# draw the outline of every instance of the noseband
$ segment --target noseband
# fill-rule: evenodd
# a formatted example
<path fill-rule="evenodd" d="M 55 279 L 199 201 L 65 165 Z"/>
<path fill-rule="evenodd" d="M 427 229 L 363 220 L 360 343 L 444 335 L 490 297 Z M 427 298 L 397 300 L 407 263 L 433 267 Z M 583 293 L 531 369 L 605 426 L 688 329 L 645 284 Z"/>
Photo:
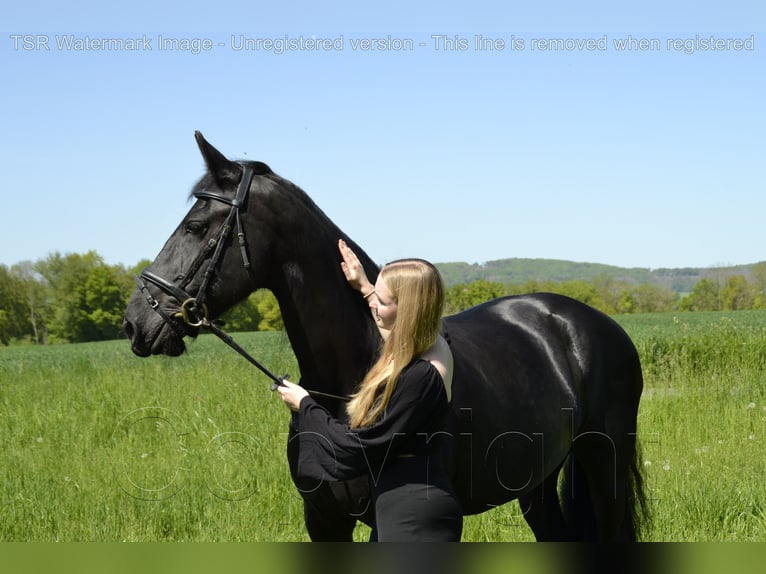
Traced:
<path fill-rule="evenodd" d="M 236 222 L 238 242 L 243 263 L 246 270 L 250 271 L 251 266 L 247 253 L 245 235 L 241 220 L 241 209 L 247 200 L 254 172 L 252 165 L 240 163 L 243 171 L 236 193 L 233 199 L 219 193 L 203 190 L 193 192 L 196 199 L 209 199 L 222 202 L 230 206 L 230 210 L 222 226 L 192 263 L 188 271 L 178 276 L 178 283 L 174 283 L 145 269 L 141 271 L 140 276 L 133 275 L 139 290 L 153 310 L 158 313 L 179 337 L 183 338 L 187 333 L 183 325 L 194 328 L 205 327 L 216 335 L 270 378 L 273 382 L 271 389 L 275 390 L 289 375 L 277 376 L 249 354 L 215 324 L 208 319 L 208 312 L 205 302 L 209 283 L 215 272 L 232 229 L 232 225 Z M 180 310 L 171 315 L 162 309 L 158 300 L 150 293 L 144 281 L 154 285 L 175 299 L 180 303 Z M 191 295 L 185 290 L 211 253 L 211 257 L 195 297 Z M 316 391 L 307 391 L 312 395 L 347 401 L 349 398 Z"/>

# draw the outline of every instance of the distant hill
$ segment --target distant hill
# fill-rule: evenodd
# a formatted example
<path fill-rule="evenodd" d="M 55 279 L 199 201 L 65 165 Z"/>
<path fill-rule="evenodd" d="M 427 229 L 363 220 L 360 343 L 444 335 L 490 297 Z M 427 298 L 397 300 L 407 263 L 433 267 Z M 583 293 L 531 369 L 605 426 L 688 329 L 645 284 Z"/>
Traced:
<path fill-rule="evenodd" d="M 654 269 L 640 268 L 627 268 L 595 263 L 582 263 L 563 260 L 511 258 L 471 264 L 461 262 L 436 264 L 441 273 L 447 287 L 468 283 L 481 279 L 494 282 L 519 284 L 534 280 L 559 282 L 576 280 L 590 281 L 598 277 L 606 277 L 635 284 L 655 284 L 664 286 L 678 293 L 690 293 L 695 285 L 702 278 L 726 277 L 737 274 L 748 275 L 753 265 L 734 266 L 734 267 Z"/>

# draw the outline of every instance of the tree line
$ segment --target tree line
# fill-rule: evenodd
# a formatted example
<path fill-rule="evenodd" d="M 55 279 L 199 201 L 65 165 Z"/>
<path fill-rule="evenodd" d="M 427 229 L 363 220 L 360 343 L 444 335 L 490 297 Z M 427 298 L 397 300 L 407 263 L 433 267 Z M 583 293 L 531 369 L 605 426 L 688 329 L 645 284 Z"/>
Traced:
<path fill-rule="evenodd" d="M 133 276 L 149 265 L 151 261 L 145 260 L 130 268 L 120 265 L 109 265 L 94 250 L 84 254 L 52 254 L 43 260 L 20 263 L 9 267 L 0 264 L 0 344 L 25 343 L 42 344 L 66 342 L 84 342 L 116 339 L 124 336 L 122 322 L 126 306 L 136 287 Z M 232 331 L 281 330 L 283 326 L 277 301 L 269 291 L 259 291 L 221 318 Z"/>
<path fill-rule="evenodd" d="M 739 274 L 726 275 L 721 277 L 700 279 L 690 293 L 680 294 L 663 285 L 644 283 L 635 283 L 618 280 L 606 275 L 597 277 L 589 281 L 573 280 L 559 282 L 534 280 L 521 283 L 499 283 L 480 279 L 464 285 L 454 285 L 446 290 L 446 313 L 452 314 L 493 298 L 510 295 L 538 292 L 554 292 L 577 299 L 610 315 L 681 311 L 709 311 L 759 309 L 766 309 L 766 261 L 755 265 L 750 278 Z"/>
<path fill-rule="evenodd" d="M 0 343 L 7 345 L 13 343 L 46 344 L 64 342 L 83 342 L 115 339 L 123 336 L 122 319 L 128 301 L 135 289 L 134 275 L 151 263 L 145 259 L 132 268 L 108 264 L 94 250 L 84 254 L 53 254 L 36 262 L 24 262 L 8 267 L 0 264 Z M 691 293 L 681 295 L 665 287 L 652 284 L 637 284 L 614 279 L 606 275 L 587 281 L 528 281 L 521 283 L 501 283 L 481 279 L 449 287 L 446 293 L 446 314 L 452 314 L 496 297 L 543 291 L 559 293 L 577 299 L 609 314 L 679 311 L 729 310 L 766 308 L 766 261 L 754 266 L 749 276 L 733 275 L 698 280 Z M 228 331 L 282 330 L 284 326 L 276 299 L 269 291 L 259 290 L 221 317 Z"/>

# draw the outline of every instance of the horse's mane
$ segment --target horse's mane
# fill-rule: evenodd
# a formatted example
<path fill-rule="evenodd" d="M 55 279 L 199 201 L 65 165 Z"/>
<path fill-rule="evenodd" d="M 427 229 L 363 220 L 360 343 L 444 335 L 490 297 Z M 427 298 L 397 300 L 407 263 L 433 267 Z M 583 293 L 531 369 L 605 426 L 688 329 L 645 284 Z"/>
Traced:
<path fill-rule="evenodd" d="M 265 163 L 258 161 L 239 161 L 238 163 L 253 166 L 255 176 L 261 176 L 253 180 L 258 189 L 268 194 L 272 193 L 285 199 L 287 204 L 300 211 L 300 217 L 305 221 L 311 221 L 311 226 L 315 231 L 320 229 L 324 236 L 333 243 L 342 237 L 347 241 L 351 241 L 348 237 L 302 188 L 291 181 L 277 174 Z M 193 201 L 195 193 L 216 186 L 212 173 L 208 172 L 197 182 L 190 192 L 189 199 Z M 367 260 L 372 267 L 377 267 L 374 261 L 360 249 L 356 253 L 363 261 Z"/>

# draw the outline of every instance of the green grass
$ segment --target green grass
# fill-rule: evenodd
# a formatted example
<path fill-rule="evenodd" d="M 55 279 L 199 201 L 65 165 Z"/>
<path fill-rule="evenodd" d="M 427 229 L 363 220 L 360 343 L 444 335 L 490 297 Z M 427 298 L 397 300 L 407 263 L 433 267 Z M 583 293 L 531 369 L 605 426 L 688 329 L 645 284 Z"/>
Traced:
<path fill-rule="evenodd" d="M 649 538 L 658 541 L 766 541 L 766 491 L 763 486 L 766 472 L 766 313 L 762 311 L 742 311 L 729 313 L 694 313 L 671 315 L 626 316 L 619 319 L 636 343 L 642 358 L 645 377 L 645 390 L 640 411 L 639 431 L 644 447 L 644 461 L 655 520 Z"/>
<path fill-rule="evenodd" d="M 269 381 L 215 339 L 204 335 L 190 345 L 190 352 L 179 358 L 155 357 L 143 360 L 132 356 L 126 341 L 38 348 L 9 348 L 0 353 L 1 379 L 0 447 L 3 452 L 3 514 L 0 520 L 0 540 L 94 540 L 117 541 L 191 540 L 200 541 L 245 540 L 302 540 L 300 497 L 291 484 L 284 454 L 287 418 L 285 407 L 269 390 Z M 283 334 L 270 333 L 239 337 L 278 372 L 298 372 L 289 346 Z"/>
<path fill-rule="evenodd" d="M 141 359 L 132 355 L 126 341 L 44 347 L 0 348 L 0 448 L 3 454 L 0 541 L 308 541 L 302 522 L 302 502 L 290 479 L 284 452 L 288 417 L 285 407 L 269 389 L 269 381 L 214 337 L 201 336 L 183 357 Z M 659 541 L 766 541 L 766 492 L 762 486 L 766 472 L 766 312 L 627 316 L 618 318 L 635 340 L 644 364 L 646 382 L 638 426 L 644 449 L 643 461 L 654 519 L 646 538 Z M 464 540 L 533 540 L 516 504 L 512 503 L 481 515 L 465 518 Z M 284 333 L 237 333 L 236 340 L 273 370 L 297 375 L 297 365 Z M 365 540 L 369 529 L 359 525 L 354 537 Z"/>

